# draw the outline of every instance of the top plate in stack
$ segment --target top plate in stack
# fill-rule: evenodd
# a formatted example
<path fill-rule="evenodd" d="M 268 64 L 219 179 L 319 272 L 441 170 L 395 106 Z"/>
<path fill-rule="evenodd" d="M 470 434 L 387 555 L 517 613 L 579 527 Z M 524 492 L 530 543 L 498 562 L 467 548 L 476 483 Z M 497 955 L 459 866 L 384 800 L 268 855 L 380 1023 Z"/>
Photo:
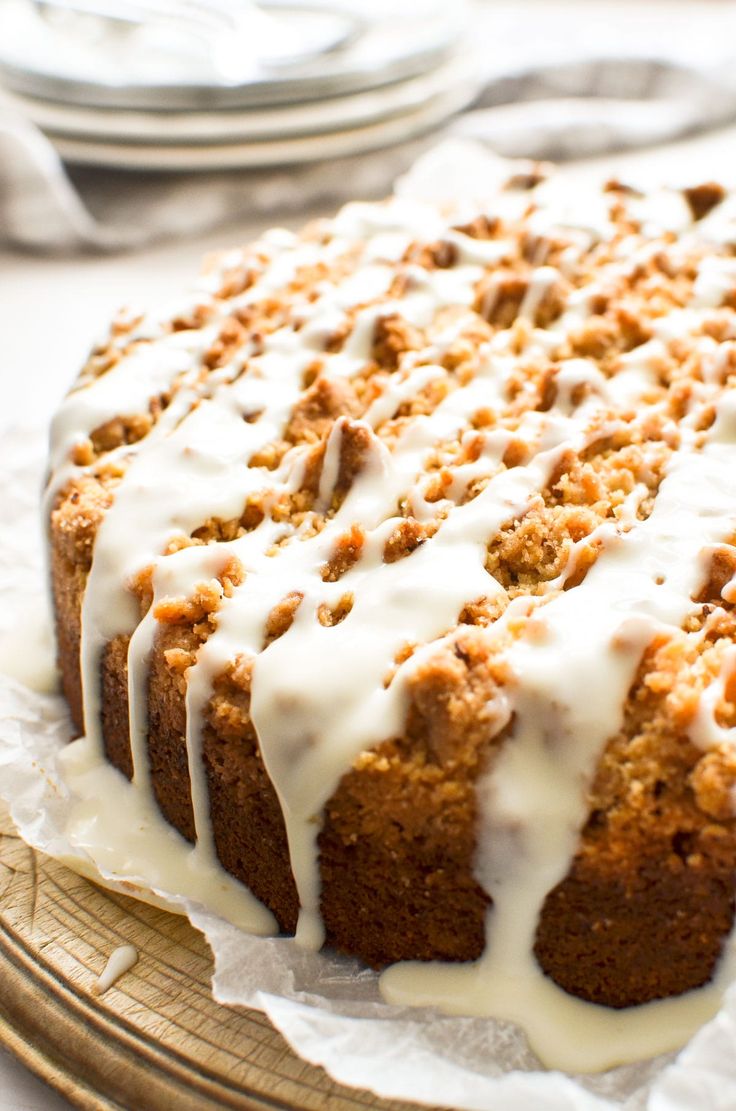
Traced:
<path fill-rule="evenodd" d="M 465 37 L 469 11 L 463 2 L 449 5 L 443 0 L 422 0 L 400 7 L 385 0 L 374 0 L 370 5 L 353 0 L 261 4 L 272 40 L 238 38 L 226 29 L 197 34 L 197 25 L 156 18 L 146 25 L 60 9 L 59 1 L 6 0 L 0 7 L 0 75 L 15 105 L 42 128 L 69 161 L 155 170 L 263 166 L 351 155 L 403 140 L 432 128 L 467 104 L 477 92 L 477 77 Z M 75 7 L 100 8 L 100 0 L 71 1 Z M 189 0 L 179 6 L 183 12 L 205 6 Z"/>

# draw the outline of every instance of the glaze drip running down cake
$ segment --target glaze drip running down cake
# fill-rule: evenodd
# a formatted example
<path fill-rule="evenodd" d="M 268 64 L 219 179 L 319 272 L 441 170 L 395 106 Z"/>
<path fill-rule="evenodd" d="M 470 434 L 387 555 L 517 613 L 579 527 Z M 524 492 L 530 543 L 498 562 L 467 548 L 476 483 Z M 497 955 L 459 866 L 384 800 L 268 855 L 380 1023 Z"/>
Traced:
<path fill-rule="evenodd" d="M 121 772 L 184 838 L 214 885 L 239 880 L 304 947 L 327 945 L 383 970 L 387 997 L 522 1019 L 507 999 L 529 984 L 610 1008 L 630 1007 L 696 990 L 716 974 L 732 927 L 736 881 L 736 318 L 736 199 L 714 184 L 645 193 L 619 182 L 576 189 L 536 166 L 510 175 L 483 204 L 430 205 L 403 197 L 348 207 L 297 235 L 281 230 L 213 259 L 193 294 L 158 314 L 121 313 L 93 354 L 53 423 L 49 513 L 59 661 L 72 718 L 91 750 Z"/>

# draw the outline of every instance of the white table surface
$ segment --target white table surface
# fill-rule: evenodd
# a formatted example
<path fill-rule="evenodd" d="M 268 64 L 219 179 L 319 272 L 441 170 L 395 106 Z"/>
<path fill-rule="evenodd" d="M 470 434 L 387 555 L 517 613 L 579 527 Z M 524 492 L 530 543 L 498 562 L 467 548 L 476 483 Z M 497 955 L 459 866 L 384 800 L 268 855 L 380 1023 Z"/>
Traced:
<path fill-rule="evenodd" d="M 46 258 L 0 253 L 0 362 L 4 403 L 0 413 L 0 427 L 34 415 L 50 415 L 83 361 L 86 351 L 114 310 L 121 305 L 164 299 L 184 287 L 198 269 L 200 257 L 208 250 L 250 240 L 259 229 L 253 225 L 232 228 L 199 240 L 171 244 L 138 254 L 119 257 Z M 736 127 L 638 156 L 630 154 L 586 163 L 583 172 L 596 175 L 602 171 L 622 172 L 629 166 L 660 171 L 664 179 L 673 174 L 678 182 L 690 178 L 694 181 L 717 177 L 736 183 Z M 61 1111 L 71 1106 L 33 1076 L 0 1046 L 0 1111 Z"/>

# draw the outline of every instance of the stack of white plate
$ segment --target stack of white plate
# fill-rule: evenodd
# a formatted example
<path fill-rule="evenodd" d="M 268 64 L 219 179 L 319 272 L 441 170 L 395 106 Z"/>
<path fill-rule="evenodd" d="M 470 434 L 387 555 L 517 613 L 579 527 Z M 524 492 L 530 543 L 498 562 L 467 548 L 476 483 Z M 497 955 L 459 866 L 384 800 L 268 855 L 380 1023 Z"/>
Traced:
<path fill-rule="evenodd" d="M 469 8 L 463 0 L 293 0 L 266 0 L 256 6 L 245 0 L 137 0 L 0 0 L 0 79 L 13 103 L 48 135 L 66 161 L 151 170 L 253 167 L 326 160 L 387 146 L 430 130 L 466 105 L 477 91 L 477 75 L 468 41 Z"/>

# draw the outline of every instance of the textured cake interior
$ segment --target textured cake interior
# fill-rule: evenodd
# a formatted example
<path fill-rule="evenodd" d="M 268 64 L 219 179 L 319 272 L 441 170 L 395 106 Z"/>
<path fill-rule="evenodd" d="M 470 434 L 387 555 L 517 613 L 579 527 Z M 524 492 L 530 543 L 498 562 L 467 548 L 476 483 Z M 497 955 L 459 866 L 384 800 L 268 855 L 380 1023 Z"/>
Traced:
<path fill-rule="evenodd" d="M 326 800 L 307 816 L 318 839 L 318 909 L 328 944 L 377 968 L 402 959 L 468 961 L 482 955 L 493 896 L 479 866 L 484 819 L 479 788 L 518 732 L 516 693 L 527 680 L 514 663 L 515 646 L 545 641 L 545 614 L 597 576 L 656 511 L 659 492 L 681 455 L 707 446 L 736 378 L 736 206 L 718 185 L 646 195 L 617 181 L 576 196 L 537 170 L 506 180 L 486 203 L 439 209 L 400 199 L 351 207 L 295 236 L 282 231 L 213 260 L 195 293 L 158 317 L 126 311 L 92 355 L 56 422 L 51 503 L 52 568 L 60 667 L 77 730 L 98 729 L 107 759 L 131 779 L 135 752 L 147 752 L 151 789 L 165 818 L 192 842 L 208 820 L 218 860 L 274 912 L 283 931 L 296 931 L 301 901 L 283 803 L 309 790 L 290 769 L 322 752 L 314 709 L 294 675 L 313 671 L 326 730 L 362 679 L 361 637 L 387 651 L 376 690 L 392 697 L 385 719 L 361 691 L 361 724 L 329 751 Z M 619 1007 L 683 992 L 710 979 L 733 921 L 736 868 L 735 521 L 696 547 L 690 590 L 674 623 L 655 619 L 620 644 L 630 670 L 616 716 L 599 724 L 605 740 L 578 767 L 583 808 L 576 849 L 540 907 L 533 951 L 541 970 L 574 996 Z M 566 724 L 567 706 L 547 693 L 538 710 L 549 748 L 579 743 Z M 131 749 L 130 640 L 143 617 L 149 622 L 134 722 L 143 744 Z M 455 522 L 468 521 L 474 501 L 472 575 L 440 547 Z M 237 651 L 236 619 L 249 589 L 258 603 L 259 574 L 268 605 Z M 290 723 L 282 751 L 259 723 L 256 699 Z M 198 818 L 192 803 L 192 760 L 203 761 L 208 802 Z M 563 635 L 596 653 L 595 612 Z M 197 410 L 210 431 L 179 442 Z M 198 745 L 192 749 L 193 681 L 197 666 Z M 390 497 L 373 517 L 381 467 Z M 327 634 L 341 628 L 352 638 L 333 654 Z M 117 567 L 107 553 L 119 533 L 126 556 Z M 379 623 L 389 575 L 393 609 Z M 302 549 L 311 562 L 308 588 L 300 579 Z M 377 656 L 366 647 L 366 675 Z"/>

